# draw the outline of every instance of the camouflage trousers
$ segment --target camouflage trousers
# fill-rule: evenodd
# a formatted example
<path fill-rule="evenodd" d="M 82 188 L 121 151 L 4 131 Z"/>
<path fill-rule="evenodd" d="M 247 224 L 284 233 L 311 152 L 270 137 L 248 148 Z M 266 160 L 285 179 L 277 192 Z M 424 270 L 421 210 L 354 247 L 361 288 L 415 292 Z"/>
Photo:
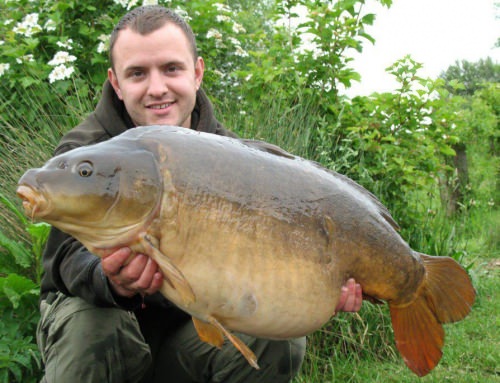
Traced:
<path fill-rule="evenodd" d="M 158 317 L 153 311 L 146 319 L 140 317 L 140 325 L 134 313 L 114 308 L 98 308 L 76 297 L 68 297 L 59 293 L 41 302 L 41 318 L 37 331 L 37 340 L 45 367 L 45 373 L 41 383 L 125 383 L 129 382 L 152 383 L 166 382 L 175 383 L 289 383 L 299 370 L 305 353 L 305 337 L 288 341 L 275 341 L 258 339 L 241 334 L 237 335 L 255 352 L 261 370 L 252 368 L 231 343 L 225 343 L 220 350 L 200 341 L 191 321 L 184 321 L 173 329 L 166 326 L 162 320 L 153 320 Z"/>

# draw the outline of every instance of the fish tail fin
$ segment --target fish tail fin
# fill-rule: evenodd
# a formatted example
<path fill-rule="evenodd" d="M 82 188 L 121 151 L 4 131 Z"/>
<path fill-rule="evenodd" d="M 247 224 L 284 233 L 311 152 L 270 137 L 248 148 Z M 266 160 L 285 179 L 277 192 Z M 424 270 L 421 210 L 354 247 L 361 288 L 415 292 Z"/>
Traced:
<path fill-rule="evenodd" d="M 441 358 L 444 341 L 444 331 L 441 324 L 458 321 L 468 315 L 475 298 L 475 291 L 467 273 L 456 261 L 448 257 L 436 257 L 420 254 L 426 270 L 426 276 L 415 300 L 409 304 L 404 305 L 390 304 L 391 318 L 395 336 L 396 345 L 408 367 L 419 376 L 423 376 L 430 372 L 437 364 Z"/>

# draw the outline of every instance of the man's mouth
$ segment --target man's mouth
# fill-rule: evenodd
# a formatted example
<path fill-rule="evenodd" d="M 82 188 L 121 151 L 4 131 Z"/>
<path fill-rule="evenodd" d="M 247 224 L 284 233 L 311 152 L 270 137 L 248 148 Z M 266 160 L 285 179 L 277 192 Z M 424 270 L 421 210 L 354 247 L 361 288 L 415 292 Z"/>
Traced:
<path fill-rule="evenodd" d="M 153 109 L 165 109 L 172 105 L 173 104 L 171 101 L 170 103 L 166 103 L 153 105 L 148 106 L 148 108 Z"/>

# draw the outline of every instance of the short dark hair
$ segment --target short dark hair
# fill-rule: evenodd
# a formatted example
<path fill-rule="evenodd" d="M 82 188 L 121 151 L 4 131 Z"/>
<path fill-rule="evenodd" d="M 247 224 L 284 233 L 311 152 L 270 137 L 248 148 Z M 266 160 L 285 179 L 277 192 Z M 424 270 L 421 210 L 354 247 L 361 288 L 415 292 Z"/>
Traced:
<path fill-rule="evenodd" d="M 127 28 L 142 35 L 146 35 L 155 31 L 162 27 L 167 23 L 172 23 L 180 28 L 188 39 L 193 56 L 195 62 L 198 56 L 196 42 L 194 34 L 190 26 L 185 20 L 172 10 L 158 5 L 147 5 L 136 8 L 124 15 L 114 28 L 111 34 L 109 52 L 109 58 L 112 70 L 114 70 L 113 49 L 119 34 L 119 32 Z"/>

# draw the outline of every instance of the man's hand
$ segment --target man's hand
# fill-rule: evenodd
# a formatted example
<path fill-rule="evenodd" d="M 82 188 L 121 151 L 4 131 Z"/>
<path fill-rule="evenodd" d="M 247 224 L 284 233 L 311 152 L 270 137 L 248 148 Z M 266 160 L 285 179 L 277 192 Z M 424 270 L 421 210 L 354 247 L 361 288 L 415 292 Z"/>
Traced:
<path fill-rule="evenodd" d="M 139 293 L 144 296 L 153 294 L 158 291 L 163 281 L 163 277 L 155 261 L 148 257 L 142 254 L 138 254 L 127 264 L 125 264 L 131 254 L 130 248 L 122 248 L 101 259 L 102 267 L 104 273 L 108 278 L 113 289 L 118 295 L 126 297 L 131 297 Z"/>
<path fill-rule="evenodd" d="M 335 310 L 335 314 L 340 311 L 351 312 L 357 312 L 361 308 L 362 300 L 362 290 L 360 284 L 357 284 L 353 278 L 350 278 L 342 288 L 341 291 L 341 295 L 339 301 Z"/>

